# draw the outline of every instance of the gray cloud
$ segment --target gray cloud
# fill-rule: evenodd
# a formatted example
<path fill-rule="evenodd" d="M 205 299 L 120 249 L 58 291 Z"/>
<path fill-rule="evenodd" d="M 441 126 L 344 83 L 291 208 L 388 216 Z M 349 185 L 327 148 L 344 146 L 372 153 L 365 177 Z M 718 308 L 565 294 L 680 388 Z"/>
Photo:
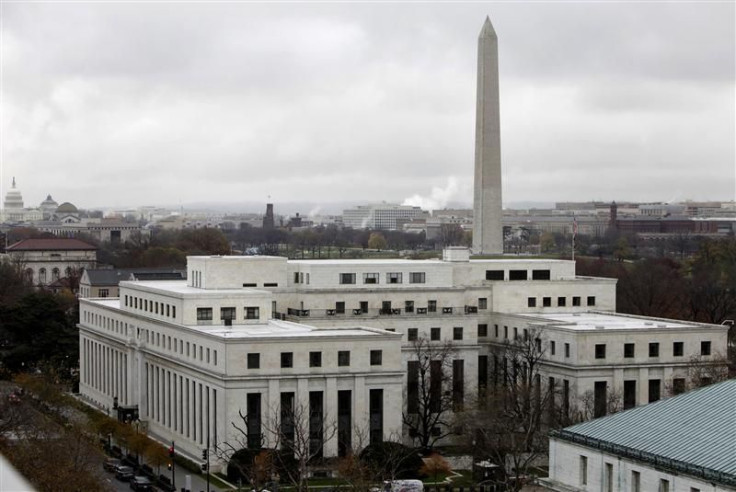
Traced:
<path fill-rule="evenodd" d="M 277 201 L 401 200 L 415 195 L 430 196 L 434 188 L 445 189 L 450 178 L 458 181 L 450 199 L 470 202 L 474 139 L 476 38 L 484 17 L 489 13 L 500 38 L 501 103 L 505 201 L 601 199 L 734 199 L 734 106 L 734 3 L 608 3 L 441 4 L 61 3 L 6 4 L 3 8 L 3 106 L 0 117 L 3 135 L 3 190 L 16 174 L 27 203 L 38 203 L 49 193 L 82 206 L 248 200 L 263 201 L 270 195 Z"/>

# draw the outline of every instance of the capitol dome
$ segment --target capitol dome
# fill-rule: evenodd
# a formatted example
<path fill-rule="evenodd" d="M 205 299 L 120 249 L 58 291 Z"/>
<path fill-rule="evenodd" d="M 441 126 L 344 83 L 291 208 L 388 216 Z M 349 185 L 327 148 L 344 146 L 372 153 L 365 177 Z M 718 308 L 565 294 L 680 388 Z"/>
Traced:
<path fill-rule="evenodd" d="M 20 190 L 16 189 L 15 177 L 12 181 L 12 187 L 7 193 L 5 197 L 4 206 L 4 210 L 9 211 L 13 210 L 15 211 L 19 211 L 23 209 L 23 201 L 22 196 Z"/>

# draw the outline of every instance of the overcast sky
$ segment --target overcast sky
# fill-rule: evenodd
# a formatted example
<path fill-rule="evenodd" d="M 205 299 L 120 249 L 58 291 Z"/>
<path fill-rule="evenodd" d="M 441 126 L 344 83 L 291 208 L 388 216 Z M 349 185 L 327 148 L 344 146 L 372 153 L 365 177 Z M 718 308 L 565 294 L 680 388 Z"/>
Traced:
<path fill-rule="evenodd" d="M 734 2 L 696 3 L 567 2 L 563 3 L 177 3 L 3 3 L 2 22 L 2 195 L 15 175 L 27 206 L 37 206 L 48 194 L 81 207 L 220 202 L 272 202 L 405 201 L 441 206 L 448 200 L 471 203 L 474 150 L 477 37 L 487 14 L 499 37 L 502 151 L 504 203 L 603 200 L 733 200 L 736 188 L 735 113 L 736 14 Z"/>

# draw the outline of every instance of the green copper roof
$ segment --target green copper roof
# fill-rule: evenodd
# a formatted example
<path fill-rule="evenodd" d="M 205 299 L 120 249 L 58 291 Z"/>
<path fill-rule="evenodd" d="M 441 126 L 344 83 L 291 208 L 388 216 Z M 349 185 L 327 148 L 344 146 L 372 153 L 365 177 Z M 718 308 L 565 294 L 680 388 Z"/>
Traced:
<path fill-rule="evenodd" d="M 672 466 L 683 471 L 700 469 L 704 475 L 718 475 L 720 479 L 730 483 L 736 483 L 736 379 L 723 382 L 626 411 L 569 427 L 555 434 L 559 438 L 597 447 L 601 449 L 656 463 Z"/>

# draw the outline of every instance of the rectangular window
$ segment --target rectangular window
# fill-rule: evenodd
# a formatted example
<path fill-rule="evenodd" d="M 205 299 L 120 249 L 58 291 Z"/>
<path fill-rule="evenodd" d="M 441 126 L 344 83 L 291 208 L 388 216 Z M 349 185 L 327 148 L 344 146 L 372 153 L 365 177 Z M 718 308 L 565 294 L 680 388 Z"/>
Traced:
<path fill-rule="evenodd" d="M 637 380 L 624 380 L 624 390 L 623 401 L 624 409 L 634 408 L 636 406 L 637 398 Z"/>
<path fill-rule="evenodd" d="M 543 307 L 551 307 L 551 297 L 543 297 Z"/>
<path fill-rule="evenodd" d="M 414 301 L 405 301 L 405 312 L 408 313 L 413 313 L 414 311 Z"/>
<path fill-rule="evenodd" d="M 581 298 L 578 296 L 573 296 L 572 301 L 572 305 L 575 306 L 580 306 L 581 304 Z"/>
<path fill-rule="evenodd" d="M 322 353 L 318 351 L 313 351 L 309 353 L 309 366 L 312 367 L 321 367 L 322 365 Z"/>
<path fill-rule="evenodd" d="M 498 338 L 499 336 L 499 326 L 498 324 L 494 324 L 494 334 L 495 338 Z"/>
<path fill-rule="evenodd" d="M 433 341 L 439 341 L 441 337 L 441 328 L 437 327 L 434 327 L 430 328 L 430 340 Z"/>
<path fill-rule="evenodd" d="M 565 343 L 564 345 L 565 353 L 565 357 L 568 358 L 570 357 L 570 345 L 569 343 Z"/>
<path fill-rule="evenodd" d="M 463 340 L 463 328 L 461 327 L 454 327 L 453 330 L 453 340 L 460 341 L 458 340 Z"/>
<path fill-rule="evenodd" d="M 711 342 L 709 341 L 701 341 L 701 356 L 707 356 L 711 355 Z"/>
<path fill-rule="evenodd" d="M 486 388 L 488 379 L 488 355 L 478 355 L 478 385 L 480 390 Z"/>
<path fill-rule="evenodd" d="M 631 358 L 635 357 L 635 344 L 633 343 L 625 343 L 624 346 L 624 358 Z"/>
<path fill-rule="evenodd" d="M 488 335 L 488 325 L 486 324 L 480 324 L 478 325 L 478 329 L 477 336 L 480 337 L 487 337 Z"/>
<path fill-rule="evenodd" d="M 235 318 L 235 307 L 223 307 L 219 310 L 221 310 L 221 314 L 220 319 L 223 320 L 234 320 Z"/>
<path fill-rule="evenodd" d="M 352 417 L 352 395 L 351 390 L 339 390 L 337 393 L 337 423 L 338 455 L 342 457 L 347 456 L 352 449 L 351 439 Z"/>
<path fill-rule="evenodd" d="M 418 338 L 418 329 L 416 328 L 409 328 L 407 332 L 407 337 L 408 341 L 416 341 Z"/>
<path fill-rule="evenodd" d="M 387 283 L 392 284 L 401 284 L 402 282 L 402 273 L 388 273 L 387 276 Z"/>
<path fill-rule="evenodd" d="M 453 400 L 453 411 L 461 411 L 464 401 L 464 361 L 461 359 L 455 359 L 453 362 L 453 372 L 452 376 L 453 394 L 452 392 Z"/>
<path fill-rule="evenodd" d="M 556 355 L 556 342 L 554 341 L 550 341 L 550 355 Z"/>
<path fill-rule="evenodd" d="M 373 366 L 378 366 L 382 365 L 382 350 L 371 350 L 370 353 L 370 365 Z"/>
<path fill-rule="evenodd" d="M 674 395 L 676 395 L 681 394 L 685 392 L 685 379 L 683 378 L 673 378 L 672 383 L 672 391 Z"/>
<path fill-rule="evenodd" d="M 379 282 L 379 274 L 377 273 L 364 273 L 363 276 L 363 283 L 366 284 L 378 284 Z"/>
<path fill-rule="evenodd" d="M 99 289 L 99 297 L 101 298 L 105 298 L 109 296 L 109 289 Z"/>
<path fill-rule="evenodd" d="M 478 309 L 481 310 L 487 310 L 487 298 L 478 298 Z"/>
<path fill-rule="evenodd" d="M 509 337 L 508 338 L 509 333 L 508 332 L 508 326 L 504 326 L 504 339 L 508 339 Z"/>
<path fill-rule="evenodd" d="M 247 356 L 247 368 L 250 369 L 259 369 L 260 367 L 260 354 L 258 353 L 248 353 Z M 187 344 L 187 353 L 188 351 L 188 342 Z"/>
<path fill-rule="evenodd" d="M 360 310 L 363 314 L 367 314 L 368 312 L 368 302 L 366 301 L 360 301 Z"/>
<path fill-rule="evenodd" d="M 281 362 L 281 368 L 292 368 L 293 366 L 293 352 L 282 352 L 280 356 Z"/>
<path fill-rule="evenodd" d="M 418 361 L 407 361 L 407 412 L 410 414 L 417 414 L 419 411 L 419 375 L 420 369 Z"/>
<path fill-rule="evenodd" d="M 659 379 L 650 379 L 649 382 L 648 395 L 649 403 L 651 403 L 659 400 L 661 396 L 661 383 Z"/>
<path fill-rule="evenodd" d="M 211 321 L 212 319 L 212 308 L 197 308 L 197 320 L 200 321 Z"/>
<path fill-rule="evenodd" d="M 684 342 L 673 342 L 673 356 L 677 357 L 679 356 L 683 356 L 684 350 Z"/>
<path fill-rule="evenodd" d="M 595 358 L 598 359 L 605 359 L 606 357 L 606 344 L 596 344 L 595 347 Z"/>
<path fill-rule="evenodd" d="M 607 405 L 608 401 L 607 388 L 607 381 L 594 381 L 594 417 L 596 418 L 604 416 L 607 414 Z"/>
<path fill-rule="evenodd" d="M 435 300 L 428 300 L 427 309 L 428 312 L 433 313 L 437 311 L 437 301 Z"/>
<path fill-rule="evenodd" d="M 356 274 L 354 273 L 341 273 L 339 276 L 340 284 L 355 284 L 356 282 Z"/>
<path fill-rule="evenodd" d="M 595 306 L 596 304 L 596 300 L 595 296 L 588 296 L 587 299 L 587 306 Z"/>
<path fill-rule="evenodd" d="M 524 281 L 528 279 L 528 274 L 527 270 L 510 270 L 509 273 L 509 280 L 514 281 Z"/>
<path fill-rule="evenodd" d="M 422 284 L 426 283 L 426 273 L 424 272 L 411 272 L 410 275 L 410 283 L 415 284 Z"/>
<path fill-rule="evenodd" d="M 350 365 L 350 351 L 338 351 L 338 366 L 344 367 Z"/>
<path fill-rule="evenodd" d="M 335 305 L 335 313 L 338 314 L 345 314 L 345 302 L 341 301 L 337 301 Z"/>
<path fill-rule="evenodd" d="M 655 342 L 651 342 L 650 344 L 649 342 L 649 357 L 659 357 L 659 343 Z"/>
<path fill-rule="evenodd" d="M 324 396 L 322 391 L 309 391 L 309 446 L 308 450 L 309 456 L 316 458 L 321 458 L 323 454 L 324 422 Z"/>
<path fill-rule="evenodd" d="M 532 273 L 532 279 L 535 280 L 550 280 L 551 276 L 551 274 L 550 270 L 533 270 Z"/>
<path fill-rule="evenodd" d="M 587 485 L 588 480 L 587 479 L 587 457 L 581 455 L 580 458 L 580 469 L 579 473 L 580 477 L 580 481 L 581 485 Z"/>
<path fill-rule="evenodd" d="M 245 307 L 245 319 L 252 320 L 256 320 L 260 318 L 259 313 L 259 307 Z"/>
<path fill-rule="evenodd" d="M 536 298 L 534 297 L 528 297 L 527 303 L 528 301 L 528 307 L 536 307 Z"/>
<path fill-rule="evenodd" d="M 605 463 L 605 479 L 604 488 L 605 492 L 613 492 L 613 465 L 610 463 Z"/>
<path fill-rule="evenodd" d="M 486 270 L 486 280 L 499 281 L 503 281 L 504 279 L 504 271 L 502 270 Z"/>
<path fill-rule="evenodd" d="M 566 297 L 558 297 L 557 302 L 557 306 L 560 307 L 565 307 L 566 305 Z"/>
<path fill-rule="evenodd" d="M 669 482 L 668 480 L 664 479 L 660 479 L 658 492 L 668 492 L 670 491 Z"/>
<path fill-rule="evenodd" d="M 248 393 L 246 400 L 246 410 L 247 444 L 248 448 L 255 449 L 259 449 L 263 446 L 261 427 L 261 393 Z"/>
<path fill-rule="evenodd" d="M 383 441 L 383 389 L 370 389 L 369 394 L 369 440 L 370 444 L 379 443 Z"/>
<path fill-rule="evenodd" d="M 636 471 L 632 471 L 631 474 L 631 492 L 641 492 L 641 479 L 640 472 Z"/>

